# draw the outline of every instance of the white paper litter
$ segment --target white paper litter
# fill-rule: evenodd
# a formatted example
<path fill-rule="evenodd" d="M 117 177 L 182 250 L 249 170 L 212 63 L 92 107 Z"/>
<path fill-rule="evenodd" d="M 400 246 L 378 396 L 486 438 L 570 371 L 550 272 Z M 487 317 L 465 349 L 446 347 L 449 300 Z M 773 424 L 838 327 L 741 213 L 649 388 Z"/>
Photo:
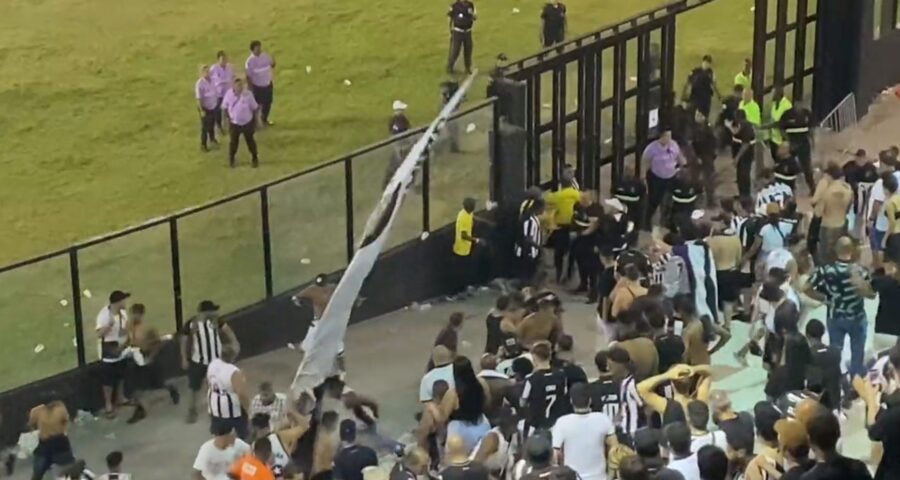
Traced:
<path fill-rule="evenodd" d="M 351 86 L 352 84 L 352 82 L 348 79 L 346 79 L 342 82 L 347 86 Z"/>
<path fill-rule="evenodd" d="M 308 258 L 302 258 L 300 261 L 301 264 L 307 265 L 311 263 L 311 260 Z"/>
<path fill-rule="evenodd" d="M 64 307 L 66 307 L 68 305 L 68 301 L 65 299 L 61 299 L 59 302 L 60 305 Z"/>
<path fill-rule="evenodd" d="M 34 353 L 38 354 L 45 350 L 45 346 L 42 344 L 37 344 L 34 348 Z"/>
<path fill-rule="evenodd" d="M 311 73 L 312 69 L 313 68 L 309 65 L 308 64 L 305 68 L 306 73 L 309 74 Z"/>
<path fill-rule="evenodd" d="M 471 133 L 475 131 L 476 129 L 476 125 L 473 123 L 469 123 L 466 127 L 466 133 Z"/>
<path fill-rule="evenodd" d="M 420 234 L 420 239 L 424 241 L 425 240 L 430 236 L 429 232 L 425 231 L 427 232 L 422 232 L 421 236 Z"/>
<path fill-rule="evenodd" d="M 73 346 L 77 348 L 77 338 L 75 337 L 73 337 L 72 342 Z"/>
<path fill-rule="evenodd" d="M 514 7 L 513 9 L 512 7 L 512 13 L 515 14 L 520 13 L 520 10 L 519 9 Z"/>
<path fill-rule="evenodd" d="M 92 298 L 92 294 L 90 290 L 89 289 L 85 289 L 82 293 L 87 298 Z"/>

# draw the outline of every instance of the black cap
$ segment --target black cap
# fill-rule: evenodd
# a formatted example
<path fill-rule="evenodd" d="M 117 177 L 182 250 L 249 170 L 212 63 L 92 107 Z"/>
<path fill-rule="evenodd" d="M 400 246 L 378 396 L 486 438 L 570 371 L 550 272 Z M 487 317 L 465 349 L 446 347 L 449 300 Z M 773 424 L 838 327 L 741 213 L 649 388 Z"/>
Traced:
<path fill-rule="evenodd" d="M 210 300 L 204 300 L 199 303 L 198 309 L 199 312 L 215 312 L 221 309 L 219 305 Z"/>
<path fill-rule="evenodd" d="M 343 441 L 351 441 L 355 440 L 357 430 L 355 421 L 350 419 L 345 419 L 340 423 L 339 430 L 340 439 Z"/>
<path fill-rule="evenodd" d="M 653 457 L 659 455 L 660 451 L 660 441 L 661 435 L 658 430 L 650 428 L 643 428 L 636 431 L 633 436 L 635 451 L 639 456 L 648 457 Z"/>
<path fill-rule="evenodd" d="M 109 297 L 109 303 L 112 304 L 117 303 L 130 297 L 130 293 L 117 290 L 111 293 Z"/>
<path fill-rule="evenodd" d="M 702 60 L 706 62 L 712 63 L 713 61 L 713 59 L 711 55 L 707 54 L 703 56 Z"/>

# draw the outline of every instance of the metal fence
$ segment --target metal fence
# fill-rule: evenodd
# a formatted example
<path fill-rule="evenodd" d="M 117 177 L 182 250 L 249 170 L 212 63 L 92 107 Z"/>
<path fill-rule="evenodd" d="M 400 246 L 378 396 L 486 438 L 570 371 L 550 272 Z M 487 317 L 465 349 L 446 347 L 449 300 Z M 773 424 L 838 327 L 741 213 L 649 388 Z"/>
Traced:
<path fill-rule="evenodd" d="M 824 117 L 819 126 L 826 131 L 838 133 L 846 129 L 856 126 L 859 119 L 857 112 L 855 93 L 850 93 Z"/>
<path fill-rule="evenodd" d="M 424 128 L 379 143 L 337 159 L 234 195 L 63 249 L 0 268 L 0 329 L 8 336 L 0 355 L 0 392 L 83 366 L 99 358 L 93 318 L 107 303 L 109 292 L 118 289 L 132 292 L 131 302 L 147 306 L 146 323 L 165 335 L 177 331 L 203 298 L 221 303 L 224 312 L 235 311 L 257 303 L 309 281 L 318 273 L 339 271 L 350 261 L 369 214 L 377 203 L 395 159 L 422 134 Z M 487 199 L 491 190 L 491 131 L 495 130 L 494 100 L 487 100 L 455 114 L 432 149 L 417 179 L 414 194 L 408 196 L 394 225 L 387 248 L 395 247 L 452 222 L 465 196 Z"/>

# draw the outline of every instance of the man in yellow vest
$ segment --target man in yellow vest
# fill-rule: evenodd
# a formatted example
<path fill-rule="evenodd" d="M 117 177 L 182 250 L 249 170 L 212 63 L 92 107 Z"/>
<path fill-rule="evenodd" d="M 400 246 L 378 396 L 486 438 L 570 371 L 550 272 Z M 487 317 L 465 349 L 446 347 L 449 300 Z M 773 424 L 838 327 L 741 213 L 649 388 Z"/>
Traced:
<path fill-rule="evenodd" d="M 756 176 L 760 176 L 764 165 L 762 157 L 762 149 L 760 148 L 766 138 L 765 131 L 761 130 L 762 115 L 760 106 L 754 98 L 754 92 L 752 88 L 745 88 L 743 92 L 743 96 L 738 108 L 745 113 L 746 121 L 754 130 L 756 142 L 751 149 L 753 159 L 752 161 L 755 165 Z"/>
<path fill-rule="evenodd" d="M 474 276 L 477 272 L 477 267 L 475 263 L 474 246 L 482 242 L 474 236 L 474 213 L 476 202 L 475 198 L 468 197 L 463 200 L 463 207 L 457 215 L 455 226 L 455 235 L 452 249 L 454 261 L 452 267 L 452 275 L 457 279 L 453 286 L 460 291 L 472 285 Z"/>
<path fill-rule="evenodd" d="M 570 179 L 563 179 L 560 184 L 560 188 L 556 192 L 551 192 L 546 195 L 546 203 L 554 212 L 553 223 L 556 229 L 550 235 L 548 242 L 554 251 L 554 263 L 556 270 L 556 280 L 559 285 L 564 279 L 564 260 L 569 251 L 571 242 L 572 222 L 576 205 L 581 199 L 581 193 L 575 186 L 574 182 Z"/>
<path fill-rule="evenodd" d="M 767 126 L 770 132 L 770 137 L 769 146 L 773 160 L 778 158 L 777 152 L 781 146 L 785 141 L 784 135 L 781 129 L 780 122 L 783 115 L 792 108 L 792 103 L 784 95 L 784 90 L 782 85 L 776 85 L 773 90 L 772 102 L 770 116 L 770 122 Z"/>
<path fill-rule="evenodd" d="M 744 62 L 744 66 L 742 71 L 737 74 L 734 79 L 734 85 L 740 85 L 746 90 L 750 88 L 751 84 L 751 80 L 752 64 L 751 59 L 747 58 Z"/>

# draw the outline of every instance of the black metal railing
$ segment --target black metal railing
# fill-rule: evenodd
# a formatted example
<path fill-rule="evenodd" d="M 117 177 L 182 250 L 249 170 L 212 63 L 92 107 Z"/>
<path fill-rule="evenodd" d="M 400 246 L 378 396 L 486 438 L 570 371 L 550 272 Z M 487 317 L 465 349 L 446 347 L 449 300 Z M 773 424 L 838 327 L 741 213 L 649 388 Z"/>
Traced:
<path fill-rule="evenodd" d="M 0 267 L 0 324 L 8 338 L 0 358 L 0 391 L 10 390 L 90 363 L 98 359 L 93 317 L 105 306 L 109 292 L 118 289 L 132 292 L 130 302 L 146 304 L 146 322 L 163 334 L 177 332 L 202 298 L 220 302 L 225 313 L 240 310 L 306 283 L 318 273 L 342 270 L 351 258 L 371 210 L 377 205 L 387 179 L 424 127 L 359 150 L 342 157 L 229 196 L 14 264 Z M 486 100 L 454 114 L 428 155 L 424 166 L 393 227 L 387 250 L 453 221 L 464 196 L 488 199 L 491 189 L 491 131 L 495 130 L 495 100 Z"/>

